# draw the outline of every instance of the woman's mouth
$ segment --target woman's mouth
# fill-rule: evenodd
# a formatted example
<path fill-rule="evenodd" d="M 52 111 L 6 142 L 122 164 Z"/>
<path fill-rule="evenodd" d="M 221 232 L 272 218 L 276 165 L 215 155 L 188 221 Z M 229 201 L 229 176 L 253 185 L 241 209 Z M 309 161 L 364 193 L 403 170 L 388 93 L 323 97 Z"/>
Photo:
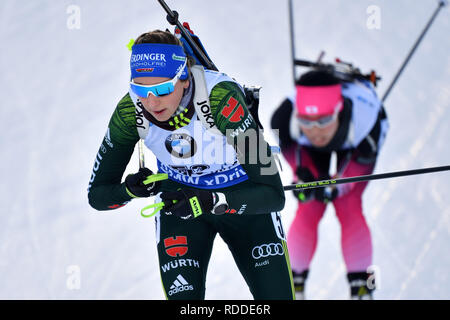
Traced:
<path fill-rule="evenodd" d="M 327 144 L 328 139 L 325 137 L 318 137 L 314 139 L 312 140 L 314 141 L 312 141 L 314 145 L 319 146 L 323 146 Z"/>
<path fill-rule="evenodd" d="M 152 113 L 154 113 L 156 115 L 160 115 L 167 109 L 161 109 L 163 110 L 156 111 L 152 111 Z"/>

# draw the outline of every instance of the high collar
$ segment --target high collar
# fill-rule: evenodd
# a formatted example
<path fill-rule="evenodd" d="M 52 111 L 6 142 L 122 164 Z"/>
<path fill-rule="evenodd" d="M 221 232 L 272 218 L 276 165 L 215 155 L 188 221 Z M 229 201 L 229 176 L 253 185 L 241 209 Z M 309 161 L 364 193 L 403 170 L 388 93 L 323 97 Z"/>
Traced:
<path fill-rule="evenodd" d="M 166 130 L 173 131 L 190 123 L 182 120 L 185 119 L 191 119 L 196 109 L 193 106 L 193 94 L 195 90 L 195 85 L 193 77 L 189 75 L 189 84 L 188 88 L 184 89 L 183 95 L 181 99 L 179 107 L 176 111 L 168 120 L 164 121 L 159 121 L 155 118 L 144 108 L 143 110 L 143 114 L 146 119 L 155 125 L 161 128 Z"/>

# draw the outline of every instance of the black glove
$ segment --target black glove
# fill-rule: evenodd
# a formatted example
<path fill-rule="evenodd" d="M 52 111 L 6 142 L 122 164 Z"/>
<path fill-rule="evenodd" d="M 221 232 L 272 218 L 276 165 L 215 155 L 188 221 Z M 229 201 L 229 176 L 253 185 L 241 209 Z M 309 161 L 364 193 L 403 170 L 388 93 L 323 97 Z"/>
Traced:
<path fill-rule="evenodd" d="M 333 200 L 337 198 L 338 194 L 338 189 L 334 186 L 328 186 L 324 187 L 316 188 L 314 194 L 316 200 L 324 203 L 328 203 L 333 201 Z M 328 180 L 332 178 L 327 174 L 323 176 L 320 176 L 318 180 Z"/>
<path fill-rule="evenodd" d="M 300 189 L 296 189 L 298 190 L 293 190 L 294 195 L 297 199 L 298 201 L 303 202 L 307 202 L 314 199 L 314 189 L 306 189 L 302 190 Z M 315 181 L 316 179 L 308 168 L 302 167 L 299 166 L 296 171 L 297 176 L 300 181 L 298 182 L 308 182 Z"/>
<path fill-rule="evenodd" d="M 129 194 L 135 197 L 149 197 L 154 195 L 158 193 L 161 185 L 161 181 L 155 181 L 156 176 L 150 169 L 146 168 L 141 168 L 138 173 L 128 175 L 125 179 L 125 185 Z"/>
<path fill-rule="evenodd" d="M 335 187 L 325 186 L 327 187 L 324 187 L 316 188 L 314 193 L 316 201 L 320 201 L 326 203 L 332 202 L 335 198 L 336 199 L 339 193 L 337 188 Z"/>
<path fill-rule="evenodd" d="M 197 217 L 204 213 L 212 213 L 218 215 L 224 214 L 227 209 L 228 211 L 228 206 L 224 194 L 216 193 L 210 191 L 198 189 L 180 189 L 175 192 L 163 192 L 160 197 L 164 203 L 164 207 L 163 212 L 168 215 L 174 215 L 184 219 L 192 219 Z"/>

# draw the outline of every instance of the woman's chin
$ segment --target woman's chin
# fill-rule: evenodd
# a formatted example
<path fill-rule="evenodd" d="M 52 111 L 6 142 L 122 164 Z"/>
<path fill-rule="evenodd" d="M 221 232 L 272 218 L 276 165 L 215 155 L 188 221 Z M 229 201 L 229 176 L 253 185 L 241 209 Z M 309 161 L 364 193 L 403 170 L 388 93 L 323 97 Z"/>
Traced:
<path fill-rule="evenodd" d="M 319 139 L 315 140 L 311 141 L 312 145 L 319 148 L 327 146 L 330 141 L 327 139 Z"/>

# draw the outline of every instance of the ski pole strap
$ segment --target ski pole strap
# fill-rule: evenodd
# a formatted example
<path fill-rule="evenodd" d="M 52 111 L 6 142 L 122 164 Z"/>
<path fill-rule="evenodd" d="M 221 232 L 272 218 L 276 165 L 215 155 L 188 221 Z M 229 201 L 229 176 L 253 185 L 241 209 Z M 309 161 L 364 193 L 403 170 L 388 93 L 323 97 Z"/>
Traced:
<path fill-rule="evenodd" d="M 382 179 L 398 177 L 406 176 L 429 173 L 444 171 L 450 171 L 450 165 L 447 166 L 432 167 L 426 168 L 392 172 L 379 174 L 365 175 L 345 178 L 316 181 L 298 184 L 288 185 L 283 187 L 284 191 L 303 189 L 310 189 L 329 186 L 341 184 L 366 181 Z"/>
<path fill-rule="evenodd" d="M 153 216 L 157 214 L 164 206 L 164 202 L 159 202 L 161 203 L 157 203 L 144 207 L 141 211 L 141 216 L 145 218 L 148 218 Z M 142 182 L 146 185 L 159 181 L 162 181 L 168 179 L 168 174 L 162 173 L 158 173 L 160 174 L 154 174 L 150 176 L 149 176 Z M 154 208 L 156 209 L 151 213 L 149 214 L 144 214 L 144 212 Z"/>
<path fill-rule="evenodd" d="M 145 218 L 149 218 L 152 217 L 158 213 L 165 205 L 165 203 L 163 202 L 159 202 L 151 205 L 149 205 L 141 209 L 141 216 Z M 155 209 L 149 214 L 145 214 L 143 213 L 151 209 Z M 177 200 L 172 200 L 174 204 L 175 202 L 176 204 Z"/>
<path fill-rule="evenodd" d="M 154 174 L 147 177 L 143 182 L 144 185 L 147 185 L 158 181 L 162 181 L 168 179 L 168 174 L 164 173 L 157 173 L 159 174 Z"/>
<path fill-rule="evenodd" d="M 159 202 L 151 205 L 149 205 L 141 209 L 141 216 L 145 218 L 149 218 L 154 216 L 155 215 L 164 207 L 164 203 L 163 202 Z M 155 209 L 149 214 L 145 214 L 143 213 L 151 209 Z"/>

